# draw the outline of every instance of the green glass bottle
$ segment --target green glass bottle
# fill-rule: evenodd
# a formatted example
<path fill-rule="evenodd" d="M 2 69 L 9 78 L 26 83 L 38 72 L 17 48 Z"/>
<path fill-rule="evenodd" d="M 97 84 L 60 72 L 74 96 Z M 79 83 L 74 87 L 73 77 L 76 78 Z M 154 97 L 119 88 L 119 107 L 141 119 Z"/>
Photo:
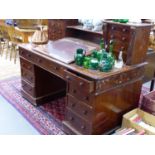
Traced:
<path fill-rule="evenodd" d="M 102 38 L 101 37 L 100 44 L 100 49 L 105 49 L 104 39 Z"/>

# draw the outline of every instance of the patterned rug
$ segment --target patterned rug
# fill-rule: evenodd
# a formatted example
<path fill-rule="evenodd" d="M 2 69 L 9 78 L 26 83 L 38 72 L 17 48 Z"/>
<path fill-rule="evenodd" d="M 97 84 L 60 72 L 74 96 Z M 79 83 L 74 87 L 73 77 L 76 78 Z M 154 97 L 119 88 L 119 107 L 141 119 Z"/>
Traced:
<path fill-rule="evenodd" d="M 22 97 L 20 92 L 21 86 L 21 80 L 19 77 L 15 77 L 13 78 L 1 81 L 0 84 L 0 94 L 10 103 L 27 119 L 41 134 L 48 135 L 62 135 L 66 134 L 60 129 L 62 129 L 61 122 L 64 118 L 65 100 L 65 98 L 62 98 L 43 105 L 38 107 L 35 107 L 28 102 L 27 100 Z M 148 93 L 148 88 L 144 87 L 142 89 L 142 94 L 144 94 Z M 141 94 L 140 102 L 141 104 L 142 96 L 142 95 Z"/>
<path fill-rule="evenodd" d="M 0 94 L 10 103 L 30 122 L 41 134 L 48 135 L 62 135 L 66 134 L 60 129 L 62 129 L 61 122 L 64 118 L 65 100 L 65 98 L 62 98 L 43 105 L 38 107 L 35 107 L 28 102 L 27 100 L 22 97 L 20 92 L 21 86 L 21 80 L 19 77 L 15 77 L 13 78 L 1 81 L 0 84 Z"/>

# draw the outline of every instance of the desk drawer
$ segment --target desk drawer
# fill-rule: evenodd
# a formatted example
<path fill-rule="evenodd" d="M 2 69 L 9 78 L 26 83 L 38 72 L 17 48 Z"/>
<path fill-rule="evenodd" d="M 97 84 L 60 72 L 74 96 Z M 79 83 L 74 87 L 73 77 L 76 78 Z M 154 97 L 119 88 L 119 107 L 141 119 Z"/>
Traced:
<path fill-rule="evenodd" d="M 34 71 L 34 65 L 28 61 L 24 60 L 25 59 L 20 58 L 21 67 L 26 69 L 33 73 Z"/>
<path fill-rule="evenodd" d="M 48 60 L 39 56 L 36 56 L 35 59 L 35 63 L 39 66 L 44 68 L 50 72 L 54 73 L 55 75 L 59 75 L 61 78 L 63 75 L 64 68 L 58 64 L 54 62 Z"/>
<path fill-rule="evenodd" d="M 68 94 L 69 94 L 75 97 L 81 101 L 83 101 L 85 103 L 90 105 L 91 106 L 93 102 L 93 94 L 89 93 L 91 94 L 84 92 L 83 92 L 79 89 L 73 85 L 71 84 L 69 84 L 68 87 Z"/>
<path fill-rule="evenodd" d="M 88 94 L 94 91 L 94 81 L 91 81 L 77 75 L 66 70 L 64 72 L 65 79 L 69 82 L 70 85 L 74 86 L 74 88 L 81 92 L 86 92 L 84 93 Z"/>
<path fill-rule="evenodd" d="M 26 82 L 22 79 L 22 86 L 23 90 L 29 94 L 34 97 L 36 97 L 36 96 L 35 92 L 34 87 L 33 87 Z"/>
<path fill-rule="evenodd" d="M 67 99 L 68 101 L 67 106 L 71 109 L 73 109 L 71 110 L 77 113 L 83 118 L 88 120 L 92 119 L 93 113 L 93 108 L 90 106 L 89 106 L 83 102 L 80 101 L 74 97 L 68 94 L 68 98 Z"/>
<path fill-rule="evenodd" d="M 131 82 L 140 78 L 142 78 L 144 70 L 144 67 L 138 67 L 138 68 L 131 70 L 128 71 L 123 73 L 117 74 L 112 76 L 99 81 L 97 81 L 96 86 L 96 92 L 100 92 L 101 90 L 101 92 L 111 90 L 109 89 L 114 89 L 115 87 L 119 87 L 119 86 L 127 84 Z"/>
<path fill-rule="evenodd" d="M 33 73 L 29 72 L 29 70 L 22 68 L 21 69 L 21 73 L 22 77 L 30 83 L 34 84 L 35 82 L 35 78 Z"/>
<path fill-rule="evenodd" d="M 109 30 L 112 32 L 120 32 L 122 34 L 129 34 L 130 32 L 130 26 L 126 26 L 111 24 L 113 25 L 109 25 Z"/>
<path fill-rule="evenodd" d="M 40 56 L 36 54 L 34 54 L 24 49 L 20 48 L 20 56 L 26 59 L 31 61 L 35 64 L 41 67 L 46 69 L 48 71 L 54 73 L 54 74 L 60 76 L 61 78 L 64 74 L 64 68 L 60 65 L 47 59 Z M 29 62 L 29 67 L 26 69 L 30 68 L 30 69 L 32 68 L 33 70 L 33 66 L 32 65 L 31 67 Z M 25 64 L 25 60 L 24 63 L 24 68 L 26 65 Z"/>
<path fill-rule="evenodd" d="M 35 59 L 36 55 L 30 52 L 29 51 L 22 48 L 20 48 L 19 51 L 19 55 L 24 58 L 30 61 L 35 61 Z"/>
<path fill-rule="evenodd" d="M 91 134 L 91 127 L 92 127 L 91 123 L 90 123 L 83 119 L 71 110 L 72 109 L 66 108 L 66 113 L 65 117 L 66 121 L 67 121 L 75 128 L 77 128 L 75 129 L 81 132 L 81 133 L 86 135 Z"/>

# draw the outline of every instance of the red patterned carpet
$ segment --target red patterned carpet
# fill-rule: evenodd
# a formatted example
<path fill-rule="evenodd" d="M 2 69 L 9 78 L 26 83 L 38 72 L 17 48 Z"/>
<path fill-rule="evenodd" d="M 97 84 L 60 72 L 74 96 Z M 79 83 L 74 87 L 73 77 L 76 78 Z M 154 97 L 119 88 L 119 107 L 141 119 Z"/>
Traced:
<path fill-rule="evenodd" d="M 1 81 L 0 84 L 0 94 L 10 103 L 27 119 L 41 134 L 48 135 L 62 135 L 66 134 L 60 129 L 62 129 L 61 122 L 64 118 L 65 100 L 65 98 L 62 98 L 58 100 L 48 103 L 38 107 L 35 107 L 28 102 L 27 100 L 22 97 L 20 92 L 21 86 L 21 80 L 19 77 L 15 77 L 13 78 Z M 148 92 L 148 88 L 144 88 L 143 86 L 142 93 L 143 94 L 144 94 Z M 142 96 L 141 94 L 141 98 L 140 101 L 141 103 Z"/>
<path fill-rule="evenodd" d="M 1 81 L 0 84 L 0 94 L 10 103 L 30 122 L 41 134 L 48 135 L 62 135 L 66 134 L 60 129 L 62 129 L 61 122 L 64 118 L 64 112 L 65 102 L 65 98 L 62 98 L 58 100 L 48 103 L 38 107 L 35 107 L 28 102 L 27 100 L 22 97 L 20 92 L 21 84 L 20 79 L 19 77 L 15 77 L 13 78 Z"/>

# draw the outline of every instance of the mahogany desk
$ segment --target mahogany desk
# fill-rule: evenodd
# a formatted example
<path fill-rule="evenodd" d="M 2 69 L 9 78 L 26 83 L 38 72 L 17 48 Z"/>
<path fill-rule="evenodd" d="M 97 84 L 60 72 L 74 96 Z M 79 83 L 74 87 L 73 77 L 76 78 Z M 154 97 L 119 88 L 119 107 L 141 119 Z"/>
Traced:
<path fill-rule="evenodd" d="M 51 57 L 47 52 L 46 54 L 33 50 L 33 49 L 31 44 L 23 44 L 25 45 L 20 45 L 19 50 L 21 64 L 22 86 L 22 93 L 24 97 L 28 100 L 34 105 L 38 105 L 46 102 L 63 96 L 67 96 L 66 103 L 65 114 L 65 118 L 63 122 L 64 131 L 68 134 L 102 134 L 112 129 L 121 124 L 123 114 L 138 106 L 139 97 L 140 97 L 142 81 L 145 63 L 137 64 L 139 65 L 126 66 L 121 69 L 114 69 L 110 72 L 106 73 L 97 71 L 88 70 L 77 66 L 73 63 L 67 64 Z"/>

